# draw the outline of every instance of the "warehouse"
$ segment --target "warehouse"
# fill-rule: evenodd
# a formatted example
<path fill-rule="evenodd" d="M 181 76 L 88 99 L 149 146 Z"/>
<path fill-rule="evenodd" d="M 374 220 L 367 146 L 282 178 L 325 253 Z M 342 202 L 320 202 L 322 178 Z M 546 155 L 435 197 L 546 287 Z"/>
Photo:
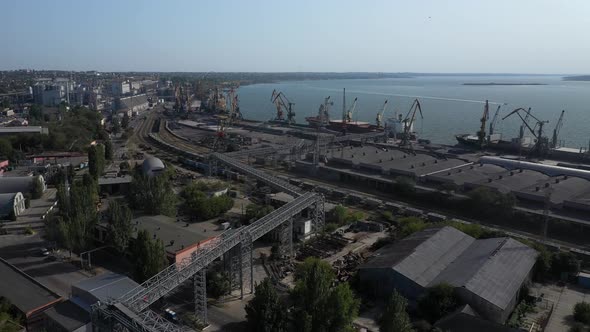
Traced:
<path fill-rule="evenodd" d="M 0 194 L 13 193 L 19 192 L 25 195 L 34 191 L 35 187 L 35 180 L 38 179 L 41 183 L 43 193 L 46 189 L 46 185 L 43 176 L 39 175 L 40 176 L 27 176 L 9 177 L 5 176 L 0 178 Z"/>
<path fill-rule="evenodd" d="M 16 217 L 20 215 L 24 212 L 26 207 L 25 204 L 25 199 L 21 192 L 15 193 L 0 194 L 0 218 L 6 218 L 12 216 Z"/>
<path fill-rule="evenodd" d="M 464 303 L 468 304 L 483 317 L 493 322 L 504 323 L 516 305 L 520 288 L 530 280 L 531 272 L 536 260 L 537 252 L 523 244 L 510 238 L 498 238 L 478 240 L 452 227 L 445 227 L 428 229 L 414 234 L 398 242 L 380 249 L 359 270 L 360 280 L 367 290 L 378 295 L 388 295 L 395 289 L 414 303 L 427 288 L 442 283 L 448 283 L 454 286 L 459 297 Z"/>

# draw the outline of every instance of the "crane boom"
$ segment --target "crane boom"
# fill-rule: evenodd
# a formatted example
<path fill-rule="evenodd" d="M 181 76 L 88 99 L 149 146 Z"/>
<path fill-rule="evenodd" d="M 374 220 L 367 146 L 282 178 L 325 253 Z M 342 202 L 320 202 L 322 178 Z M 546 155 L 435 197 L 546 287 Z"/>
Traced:
<path fill-rule="evenodd" d="M 403 135 L 401 139 L 400 145 L 405 146 L 409 145 L 411 148 L 411 132 L 416 117 L 416 113 L 419 112 L 421 118 L 423 119 L 423 116 L 420 103 L 418 99 L 415 99 L 412 104 L 404 120 L 402 120 L 403 124 Z"/>
<path fill-rule="evenodd" d="M 554 129 L 553 132 L 551 143 L 551 148 L 556 148 L 557 146 L 557 144 L 558 136 L 562 126 L 563 126 L 563 121 L 565 110 L 562 110 L 562 111 Z"/>
<path fill-rule="evenodd" d="M 494 133 L 495 125 L 497 121 L 498 116 L 502 105 L 498 105 L 498 107 L 496 111 L 492 120 L 489 125 L 489 135 L 493 135 Z"/>
<path fill-rule="evenodd" d="M 386 99 L 381 109 L 378 113 L 376 119 L 376 124 L 378 128 L 382 128 L 383 116 L 385 112 L 388 105 L 388 99 Z"/>
<path fill-rule="evenodd" d="M 486 132 L 485 131 L 486 127 L 486 123 L 489 118 L 489 105 L 488 100 L 486 100 L 482 117 L 480 121 L 481 121 L 481 125 L 480 129 L 477 133 L 479 144 L 482 148 L 485 143 Z"/>
<path fill-rule="evenodd" d="M 357 100 L 356 96 L 351 106 L 347 111 L 345 117 L 345 122 L 352 122 L 354 112 L 356 108 Z"/>
<path fill-rule="evenodd" d="M 293 109 L 294 103 L 290 102 L 283 92 L 278 91 L 274 89 L 271 96 L 271 101 L 275 104 L 277 111 L 276 116 L 274 120 L 277 121 L 287 122 L 289 124 L 295 124 L 295 114 Z M 284 118 L 284 113 L 286 111 L 287 119 Z"/>

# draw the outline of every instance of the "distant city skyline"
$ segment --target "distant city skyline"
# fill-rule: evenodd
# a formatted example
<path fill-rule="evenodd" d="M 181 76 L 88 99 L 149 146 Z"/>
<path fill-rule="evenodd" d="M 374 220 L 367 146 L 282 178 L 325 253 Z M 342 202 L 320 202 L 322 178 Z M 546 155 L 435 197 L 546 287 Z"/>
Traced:
<path fill-rule="evenodd" d="M 50 2 L 26 0 L 5 0 L 0 5 L 3 17 L 0 23 L 3 50 L 0 54 L 0 70 L 29 69 L 66 70 L 192 72 L 383 72 L 590 74 L 590 48 L 586 34 L 590 25 L 590 2 L 582 0 L 564 1 L 538 0 L 508 1 L 429 0 L 409 1 L 378 0 L 363 2 L 349 0 L 339 1 L 242 1 L 236 0 L 202 1 L 179 0 L 165 1 L 77 1 L 69 0 Z"/>

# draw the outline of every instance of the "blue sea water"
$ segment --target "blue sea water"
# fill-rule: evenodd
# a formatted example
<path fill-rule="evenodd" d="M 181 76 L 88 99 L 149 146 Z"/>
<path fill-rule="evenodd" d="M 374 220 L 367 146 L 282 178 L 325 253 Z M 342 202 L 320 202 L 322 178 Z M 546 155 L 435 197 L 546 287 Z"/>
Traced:
<path fill-rule="evenodd" d="M 358 99 L 354 120 L 375 122 L 376 115 L 386 98 L 390 101 L 385 117 L 392 117 L 396 113 L 406 114 L 414 98 L 418 98 L 422 106 L 424 118 L 417 121 L 415 128 L 421 138 L 431 139 L 435 143 L 455 144 L 454 134 L 463 133 L 474 133 L 478 130 L 485 100 L 490 100 L 490 118 L 500 104 L 502 107 L 496 129 L 506 139 L 517 136 L 521 120 L 515 115 L 504 120 L 500 119 L 517 107 L 532 108 L 532 114 L 542 120 L 550 121 L 544 126 L 546 135 L 550 137 L 562 109 L 566 111 L 564 122 L 559 138 L 563 146 L 573 147 L 588 146 L 590 138 L 590 82 L 563 81 L 561 76 L 422 76 L 414 78 L 384 79 L 360 79 L 280 82 L 281 83 L 247 85 L 239 88 L 240 109 L 246 118 L 260 120 L 270 120 L 275 114 L 275 108 L 270 99 L 273 88 L 282 91 L 295 105 L 296 119 L 298 123 L 305 123 L 305 117 L 316 115 L 319 107 L 325 97 L 330 96 L 334 103 L 331 112 L 331 118 L 341 118 L 342 110 L 342 89 L 346 87 L 346 98 L 348 106 L 356 96 Z M 491 83 L 541 83 L 547 85 L 495 86 L 469 86 L 462 83 Z"/>

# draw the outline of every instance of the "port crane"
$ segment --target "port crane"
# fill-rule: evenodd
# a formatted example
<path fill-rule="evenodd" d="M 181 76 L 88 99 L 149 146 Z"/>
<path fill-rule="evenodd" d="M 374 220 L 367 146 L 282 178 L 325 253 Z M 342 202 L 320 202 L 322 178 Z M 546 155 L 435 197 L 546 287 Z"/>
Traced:
<path fill-rule="evenodd" d="M 562 110 L 562 111 L 554 129 L 551 141 L 551 148 L 554 149 L 557 147 L 557 142 L 559 134 L 560 131 L 563 125 L 563 121 L 565 110 Z"/>
<path fill-rule="evenodd" d="M 411 141 L 412 137 L 412 132 L 413 126 L 416 118 L 416 114 L 418 111 L 422 120 L 424 115 L 422 114 L 421 105 L 418 99 L 415 99 L 412 104 L 406 116 L 402 121 L 403 125 L 403 131 L 401 139 L 400 146 L 408 146 L 412 149 Z"/>
<path fill-rule="evenodd" d="M 543 156 L 547 154 L 549 149 L 549 143 L 547 137 L 543 136 L 543 126 L 549 122 L 541 120 L 534 116 L 530 112 L 530 107 L 527 111 L 523 108 L 517 108 L 501 119 L 503 120 L 515 114 L 519 116 L 522 121 L 524 126 L 531 132 L 535 139 L 535 143 L 533 147 L 529 152 L 534 153 L 539 156 Z M 528 119 L 529 117 L 536 121 L 536 123 L 532 128 L 528 123 Z M 521 111 L 526 114 L 523 118 Z M 520 141 L 519 144 L 523 144 Z"/>
<path fill-rule="evenodd" d="M 480 119 L 481 125 L 480 129 L 477 133 L 478 140 L 480 148 L 481 148 L 485 145 L 486 141 L 486 130 L 485 132 L 486 127 L 486 123 L 489 118 L 489 103 L 487 99 L 485 102 L 484 111 L 481 120 Z"/>
<path fill-rule="evenodd" d="M 275 104 L 277 111 L 275 121 L 285 121 L 284 114 L 285 111 L 287 116 L 286 121 L 289 124 L 296 124 L 295 117 L 295 113 L 292 106 L 296 104 L 291 102 L 290 102 L 283 92 L 278 91 L 274 89 L 271 96 L 271 101 Z"/>
<path fill-rule="evenodd" d="M 493 117 L 491 122 L 489 124 L 489 134 L 490 136 L 494 134 L 494 131 L 495 127 L 502 105 L 498 105 L 497 109 Z"/>
<path fill-rule="evenodd" d="M 356 108 L 357 102 L 357 98 L 355 97 L 351 106 L 345 113 L 344 122 L 352 122 L 353 115 Z"/>
<path fill-rule="evenodd" d="M 378 128 L 382 128 L 383 118 L 383 116 L 385 112 L 388 105 L 388 99 L 386 99 L 380 111 L 381 112 L 378 112 L 376 119 L 376 124 Z"/>

